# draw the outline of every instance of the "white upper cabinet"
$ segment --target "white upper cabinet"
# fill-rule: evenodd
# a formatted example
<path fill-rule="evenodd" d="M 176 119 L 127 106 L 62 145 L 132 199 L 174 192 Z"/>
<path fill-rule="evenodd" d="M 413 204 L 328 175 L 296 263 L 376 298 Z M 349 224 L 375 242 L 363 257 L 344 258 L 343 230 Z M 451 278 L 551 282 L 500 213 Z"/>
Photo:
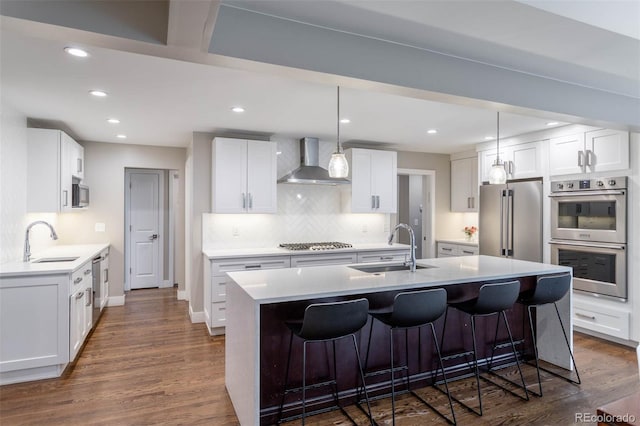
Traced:
<path fill-rule="evenodd" d="M 527 143 L 507 146 L 501 146 L 500 158 L 504 165 L 508 179 L 520 179 L 538 177 L 543 176 L 544 168 L 542 157 L 543 157 L 543 141 L 536 141 Z M 485 182 L 489 180 L 489 172 L 496 158 L 496 149 L 489 150 L 480 152 L 481 181 Z"/>
<path fill-rule="evenodd" d="M 83 148 L 70 137 L 60 130 L 28 128 L 28 166 L 27 189 L 27 211 L 32 212 L 66 212 L 72 210 L 72 182 L 81 178 L 77 175 L 77 165 L 82 164 L 82 172 L 80 176 L 84 176 L 84 169 Z M 81 157 L 81 162 L 77 161 Z"/>
<path fill-rule="evenodd" d="M 345 151 L 350 165 L 351 191 L 351 213 L 397 213 L 397 153 L 393 151 L 385 151 L 354 148 Z"/>
<path fill-rule="evenodd" d="M 478 212 L 478 171 L 477 173 L 478 162 L 478 158 L 463 158 L 451 161 L 451 211 L 456 212 Z"/>
<path fill-rule="evenodd" d="M 215 138 L 212 143 L 212 213 L 277 213 L 277 165 L 276 144 L 271 142 L 223 138 Z"/>
<path fill-rule="evenodd" d="M 554 138 L 549 141 L 549 175 L 576 174 L 583 173 L 622 170 L 629 168 L 629 133 L 615 130 L 605 129 Z"/>

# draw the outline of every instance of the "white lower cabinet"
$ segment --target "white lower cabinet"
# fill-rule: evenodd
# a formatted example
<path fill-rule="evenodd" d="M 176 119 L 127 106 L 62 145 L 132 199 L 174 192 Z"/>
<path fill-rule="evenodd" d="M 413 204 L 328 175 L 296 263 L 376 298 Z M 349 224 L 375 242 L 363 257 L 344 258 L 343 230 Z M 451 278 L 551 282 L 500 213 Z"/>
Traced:
<path fill-rule="evenodd" d="M 90 260 L 84 264 L 71 275 L 69 307 L 69 362 L 73 361 L 77 356 L 92 326 L 92 265 Z"/>
<path fill-rule="evenodd" d="M 449 257 L 466 256 L 479 255 L 479 249 L 477 245 L 461 244 L 452 243 L 448 242 L 443 242 L 437 241 L 437 257 Z"/>
<path fill-rule="evenodd" d="M 205 277 L 209 277 L 209 282 L 204 287 L 204 300 L 205 322 L 211 335 L 224 334 L 224 330 L 226 315 L 226 285 L 230 279 L 227 275 L 226 272 L 253 270 L 287 268 L 290 266 L 290 256 L 242 257 L 219 259 L 208 259 L 205 255 L 204 259 Z"/>
<path fill-rule="evenodd" d="M 56 377 L 60 376 L 69 360 L 69 274 L 53 274 L 21 277 L 0 278 L 0 385 Z"/>
<path fill-rule="evenodd" d="M 573 317 L 574 325 L 579 327 L 606 335 L 628 340 L 630 337 L 630 312 L 626 303 L 617 302 L 594 297 L 575 292 L 573 292 Z"/>

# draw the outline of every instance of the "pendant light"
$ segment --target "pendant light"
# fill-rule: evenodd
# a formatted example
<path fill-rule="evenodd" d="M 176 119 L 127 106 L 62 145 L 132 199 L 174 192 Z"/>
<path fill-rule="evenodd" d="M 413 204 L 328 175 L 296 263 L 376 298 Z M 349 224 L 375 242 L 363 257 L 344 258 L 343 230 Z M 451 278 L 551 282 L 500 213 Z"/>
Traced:
<path fill-rule="evenodd" d="M 499 155 L 499 112 L 497 112 L 497 135 L 496 139 L 497 145 L 496 159 L 489 173 L 489 184 L 505 184 L 507 180 L 507 174 L 503 164 L 500 159 Z"/>
<path fill-rule="evenodd" d="M 332 155 L 328 167 L 329 176 L 333 178 L 344 178 L 348 177 L 349 171 L 349 166 L 345 155 L 340 146 L 340 88 L 338 85 L 337 90 L 337 150 Z"/>

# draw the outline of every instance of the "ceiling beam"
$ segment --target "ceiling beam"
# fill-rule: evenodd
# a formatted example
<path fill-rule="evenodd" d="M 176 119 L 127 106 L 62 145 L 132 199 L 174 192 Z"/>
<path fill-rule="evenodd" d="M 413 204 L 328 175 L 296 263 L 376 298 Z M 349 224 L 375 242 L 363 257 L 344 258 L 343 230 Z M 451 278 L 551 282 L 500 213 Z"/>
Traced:
<path fill-rule="evenodd" d="M 209 47 L 220 4 L 220 0 L 194 0 L 190 1 L 178 0 L 170 0 L 167 39 L 167 45 L 199 50 L 200 51 L 207 51 Z"/>

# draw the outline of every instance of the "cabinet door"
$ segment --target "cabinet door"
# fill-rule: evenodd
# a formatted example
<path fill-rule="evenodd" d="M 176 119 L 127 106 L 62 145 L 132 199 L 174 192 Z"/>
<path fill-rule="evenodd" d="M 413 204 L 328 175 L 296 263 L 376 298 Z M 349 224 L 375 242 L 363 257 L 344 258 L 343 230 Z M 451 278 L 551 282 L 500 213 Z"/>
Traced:
<path fill-rule="evenodd" d="M 451 211 L 456 212 L 470 212 L 477 211 L 477 159 L 471 158 L 451 161 Z"/>
<path fill-rule="evenodd" d="M 271 142 L 257 141 L 248 141 L 247 144 L 247 211 L 251 213 L 277 213 L 277 156 L 276 144 Z"/>
<path fill-rule="evenodd" d="M 375 205 L 374 195 L 372 191 L 372 182 L 371 177 L 372 169 L 371 150 L 351 149 L 351 163 L 350 168 L 351 172 L 352 212 L 354 213 L 373 212 Z"/>
<path fill-rule="evenodd" d="M 91 278 L 91 274 L 87 280 L 86 278 L 87 284 L 85 287 L 85 301 L 84 328 L 84 332 L 83 337 L 86 338 L 90 331 L 92 327 L 93 307 L 92 276 Z"/>
<path fill-rule="evenodd" d="M 84 337 L 85 319 L 84 321 L 85 313 L 85 300 L 86 294 L 83 287 L 70 296 L 70 319 L 69 328 L 70 326 L 69 335 L 69 360 L 73 362 L 82 344 Z"/>
<path fill-rule="evenodd" d="M 550 139 L 549 146 L 549 175 L 555 175 L 582 173 L 584 170 L 585 159 L 584 146 L 584 133 L 565 136 Z"/>
<path fill-rule="evenodd" d="M 74 153 L 76 142 L 63 132 L 61 132 L 60 178 L 61 196 L 60 203 L 60 211 L 72 211 L 72 187 L 73 179 L 72 160 L 70 159 L 75 158 Z"/>
<path fill-rule="evenodd" d="M 306 267 L 349 264 L 357 263 L 357 256 L 356 252 L 349 252 L 345 253 L 339 253 L 312 255 L 295 255 L 291 257 L 291 267 L 295 268 Z"/>
<path fill-rule="evenodd" d="M 240 213 L 246 211 L 247 199 L 247 141 L 243 140 L 223 138 L 214 138 L 212 148 L 212 212 L 217 213 Z"/>
<path fill-rule="evenodd" d="M 541 142 L 531 142 L 510 147 L 510 153 L 508 161 L 512 162 L 507 167 L 509 179 L 517 179 L 539 177 L 543 175 L 543 165 L 541 156 L 542 150 Z"/>
<path fill-rule="evenodd" d="M 63 144 L 66 144 L 68 148 L 67 156 L 63 160 L 68 163 L 69 170 L 72 176 L 80 180 L 84 178 L 84 148 L 64 132 L 62 132 L 62 138 Z"/>
<path fill-rule="evenodd" d="M 108 300 L 109 282 L 109 251 L 107 250 L 102 252 L 101 273 L 100 290 L 100 309 L 102 310 L 106 305 Z"/>
<path fill-rule="evenodd" d="M 372 193 L 376 198 L 376 206 L 373 212 L 386 213 L 397 213 L 397 153 L 392 151 L 373 151 L 371 157 L 371 177 Z"/>
<path fill-rule="evenodd" d="M 410 255 L 409 250 L 396 250 L 392 251 L 386 250 L 388 251 L 361 252 L 357 252 L 357 263 L 393 262 L 403 262 L 408 260 Z"/>
<path fill-rule="evenodd" d="M 585 146 L 587 150 L 587 169 L 592 172 L 597 171 L 599 172 L 604 171 L 623 170 L 629 168 L 629 133 L 615 130 L 604 129 L 585 133 Z"/>

